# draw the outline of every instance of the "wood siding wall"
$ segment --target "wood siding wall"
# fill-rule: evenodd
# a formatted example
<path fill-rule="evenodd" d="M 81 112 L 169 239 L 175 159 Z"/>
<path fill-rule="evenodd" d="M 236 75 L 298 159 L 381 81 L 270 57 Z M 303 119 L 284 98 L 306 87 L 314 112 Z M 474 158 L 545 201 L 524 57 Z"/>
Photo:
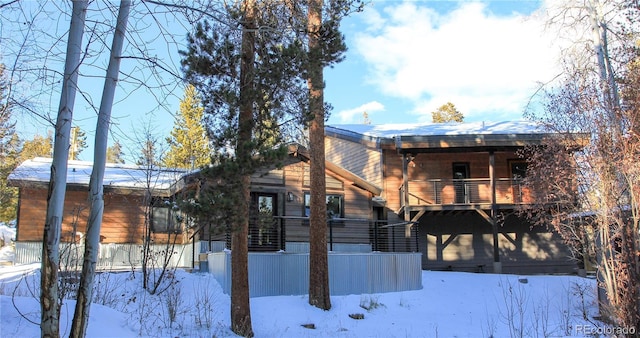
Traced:
<path fill-rule="evenodd" d="M 138 195 L 129 195 L 109 193 L 105 193 L 105 203 L 103 219 L 101 230 L 101 243 L 142 243 L 144 228 L 144 211 L 142 205 L 142 197 Z M 43 231 L 46 215 L 47 201 L 46 203 L 47 191 L 43 188 L 32 188 L 22 187 L 20 191 L 20 202 L 17 241 L 36 241 L 41 242 L 43 238 Z M 88 196 L 88 190 L 67 190 L 65 200 L 61 239 L 64 243 L 73 241 L 75 235 L 76 240 L 86 233 L 86 226 L 89 213 Z M 158 243 L 166 243 L 167 234 L 153 234 L 153 242 Z M 180 234 L 177 243 L 182 243 L 184 235 Z"/>
<path fill-rule="evenodd" d="M 382 155 L 379 150 L 371 149 L 362 144 L 357 143 L 330 137 L 325 138 L 325 152 L 326 160 L 346 169 L 367 181 L 377 186 L 382 186 Z"/>
<path fill-rule="evenodd" d="M 252 181 L 252 192 L 256 193 L 275 194 L 278 200 L 278 216 L 300 217 L 296 219 L 285 219 L 286 235 L 286 242 L 309 242 L 309 228 L 308 221 L 299 218 L 305 217 L 304 197 L 305 193 L 309 193 L 309 164 L 298 160 L 287 161 L 281 169 L 266 170 L 255 175 Z M 372 215 L 371 193 L 355 186 L 328 170 L 325 176 L 327 184 L 326 194 L 335 194 L 343 196 L 344 218 L 353 219 L 370 219 Z M 369 225 L 365 222 L 343 222 L 343 226 L 334 226 L 334 241 L 342 243 L 369 243 Z M 212 239 L 223 240 L 225 235 L 212 236 Z M 208 240 L 207 227 L 201 239 Z M 292 201 L 287 200 L 287 193 L 291 193 L 293 197 Z"/>
<path fill-rule="evenodd" d="M 331 173 L 326 174 L 327 189 L 326 194 L 337 194 L 343 196 L 344 218 L 359 219 L 369 219 L 371 215 L 371 193 L 354 186 Z M 286 192 L 293 192 L 294 198 L 293 202 L 285 201 L 284 216 L 295 216 L 300 217 L 304 216 L 304 194 L 309 192 L 309 164 L 302 162 L 297 162 L 285 167 Z M 334 227 L 334 239 L 342 243 L 368 243 L 368 225 L 364 223 L 348 223 L 341 227 Z M 286 241 L 291 242 L 309 242 L 309 224 L 303 220 L 286 220 Z"/>
<path fill-rule="evenodd" d="M 470 178 L 489 178 L 489 152 L 481 152 L 479 153 L 421 153 L 417 155 L 413 161 L 414 166 L 408 166 L 408 180 L 453 179 L 453 163 L 469 163 Z M 387 206 L 392 210 L 400 209 L 399 190 L 403 182 L 402 169 L 402 156 L 394 150 L 385 150 L 383 196 L 387 202 Z M 501 178 L 511 178 L 510 167 L 511 160 L 520 160 L 514 152 L 495 152 L 495 169 L 496 179 Z"/>

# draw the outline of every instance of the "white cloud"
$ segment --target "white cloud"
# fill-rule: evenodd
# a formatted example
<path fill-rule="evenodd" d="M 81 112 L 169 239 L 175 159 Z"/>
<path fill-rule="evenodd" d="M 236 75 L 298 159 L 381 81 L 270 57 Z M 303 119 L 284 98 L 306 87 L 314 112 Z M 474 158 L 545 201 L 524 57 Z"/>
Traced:
<path fill-rule="evenodd" d="M 362 117 L 362 113 L 366 112 L 370 114 L 381 111 L 384 111 L 385 109 L 384 105 L 376 101 L 372 101 L 364 104 L 355 108 L 338 112 L 337 115 L 339 116 L 342 123 L 346 123 L 361 122 L 359 121 L 354 121 L 354 118 L 358 117 Z"/>
<path fill-rule="evenodd" d="M 415 106 L 414 113 L 425 116 L 418 119 L 430 120 L 432 111 L 446 102 L 453 102 L 470 120 L 481 120 L 489 112 L 497 114 L 512 114 L 512 118 L 518 118 L 536 87 L 536 83 L 548 81 L 556 74 L 557 55 L 549 37 L 544 37 L 542 23 L 538 16 L 525 17 L 521 15 L 497 16 L 490 13 L 481 2 L 464 2 L 455 10 L 442 14 L 412 1 L 394 6 L 387 6 L 382 10 L 370 7 L 365 13 L 375 25 L 369 26 L 369 30 L 357 34 L 355 38 L 355 50 L 367 63 L 369 71 L 367 80 L 376 86 L 386 95 L 411 100 Z"/>

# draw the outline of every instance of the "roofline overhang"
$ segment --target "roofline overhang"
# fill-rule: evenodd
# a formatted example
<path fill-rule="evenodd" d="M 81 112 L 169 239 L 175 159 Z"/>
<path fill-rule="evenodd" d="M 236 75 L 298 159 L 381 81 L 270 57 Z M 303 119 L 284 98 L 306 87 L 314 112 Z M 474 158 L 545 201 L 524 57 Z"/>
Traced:
<path fill-rule="evenodd" d="M 172 184 L 172 188 L 152 188 L 148 189 L 143 187 L 131 187 L 107 185 L 103 185 L 104 193 L 119 192 L 121 193 L 125 192 L 134 195 L 143 195 L 148 191 L 150 191 L 152 196 L 165 197 L 171 197 L 175 192 Z M 27 188 L 48 189 L 49 182 L 47 182 L 36 180 L 18 180 L 12 179 L 8 181 L 8 185 L 17 188 Z M 89 185 L 82 183 L 66 183 L 66 189 L 70 191 L 89 191 Z"/>
<path fill-rule="evenodd" d="M 529 134 L 485 134 L 463 135 L 444 135 L 422 136 L 399 136 L 395 137 L 395 147 L 399 152 L 410 149 L 421 149 L 426 152 L 437 150 L 458 149 L 470 150 L 474 148 L 487 149 L 517 149 L 532 145 L 540 145 L 544 144 L 545 140 L 557 138 L 561 140 L 564 138 L 562 134 L 540 133 L 531 133 Z M 589 135 L 582 133 L 576 133 L 573 137 L 572 142 L 574 147 L 583 147 L 588 143 Z"/>
<path fill-rule="evenodd" d="M 361 144 L 373 149 L 378 149 L 384 144 L 393 144 L 393 139 L 379 137 L 366 135 L 335 127 L 327 126 L 325 129 L 325 136 L 336 138 L 356 143 Z"/>
<path fill-rule="evenodd" d="M 382 192 L 382 188 L 379 187 L 363 179 L 357 175 L 329 161 L 325 161 L 325 166 L 327 170 L 331 171 L 344 178 L 350 181 L 355 185 L 371 193 L 375 196 L 379 196 Z"/>
<path fill-rule="evenodd" d="M 542 145 L 546 139 L 567 139 L 566 134 L 556 133 L 523 133 L 501 134 L 473 134 L 451 135 L 400 135 L 392 138 L 371 136 L 339 128 L 328 126 L 325 130 L 326 136 L 340 139 L 361 144 L 373 149 L 388 149 L 400 152 L 470 152 L 493 151 L 512 151 L 532 145 Z M 590 133 L 572 133 L 570 148 L 581 148 L 588 144 L 590 137 Z"/>

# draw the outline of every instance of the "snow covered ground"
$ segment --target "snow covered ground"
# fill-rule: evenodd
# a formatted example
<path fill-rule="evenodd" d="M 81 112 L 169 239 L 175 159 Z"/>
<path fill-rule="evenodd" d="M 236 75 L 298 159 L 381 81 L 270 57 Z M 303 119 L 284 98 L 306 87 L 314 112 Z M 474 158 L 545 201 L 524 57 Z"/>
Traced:
<path fill-rule="evenodd" d="M 526 276 L 423 271 L 423 286 L 421 290 L 394 293 L 340 296 L 331 297 L 332 307 L 328 312 L 310 306 L 306 296 L 284 296 L 251 298 L 252 325 L 256 337 L 517 337 L 583 336 L 600 328 L 601 324 L 593 320 L 597 313 L 595 279 L 572 276 Z M 236 337 L 230 330 L 230 299 L 211 275 L 177 270 L 171 277 L 167 290 L 157 295 L 150 295 L 142 289 L 142 275 L 137 271 L 102 273 L 97 277 L 88 330 L 88 337 Z M 39 264 L 0 267 L 0 337 L 40 337 L 38 295 L 39 284 Z M 67 299 L 63 302 L 61 335 L 67 337 L 75 304 L 73 300 Z"/>
<path fill-rule="evenodd" d="M 13 248 L 11 244 L 15 239 L 16 232 L 15 225 L 15 221 L 8 223 L 0 222 L 0 265 L 5 264 L 12 264 L 14 261 L 14 257 L 15 257 Z"/>

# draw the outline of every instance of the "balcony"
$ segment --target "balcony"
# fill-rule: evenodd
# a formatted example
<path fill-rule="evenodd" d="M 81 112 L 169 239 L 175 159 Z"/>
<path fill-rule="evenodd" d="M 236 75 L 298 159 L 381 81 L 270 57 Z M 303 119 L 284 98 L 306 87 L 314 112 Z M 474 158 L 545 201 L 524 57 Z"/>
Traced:
<path fill-rule="evenodd" d="M 492 196 L 490 178 L 474 178 L 472 179 L 443 179 L 421 180 L 408 180 L 408 195 L 405 199 L 405 190 L 403 185 L 399 190 L 401 207 L 416 207 L 443 206 L 462 207 L 492 205 Z M 533 199 L 528 189 L 522 185 L 521 180 L 517 180 L 505 178 L 495 179 L 495 203 L 499 205 L 509 205 L 526 204 L 531 203 Z"/>

